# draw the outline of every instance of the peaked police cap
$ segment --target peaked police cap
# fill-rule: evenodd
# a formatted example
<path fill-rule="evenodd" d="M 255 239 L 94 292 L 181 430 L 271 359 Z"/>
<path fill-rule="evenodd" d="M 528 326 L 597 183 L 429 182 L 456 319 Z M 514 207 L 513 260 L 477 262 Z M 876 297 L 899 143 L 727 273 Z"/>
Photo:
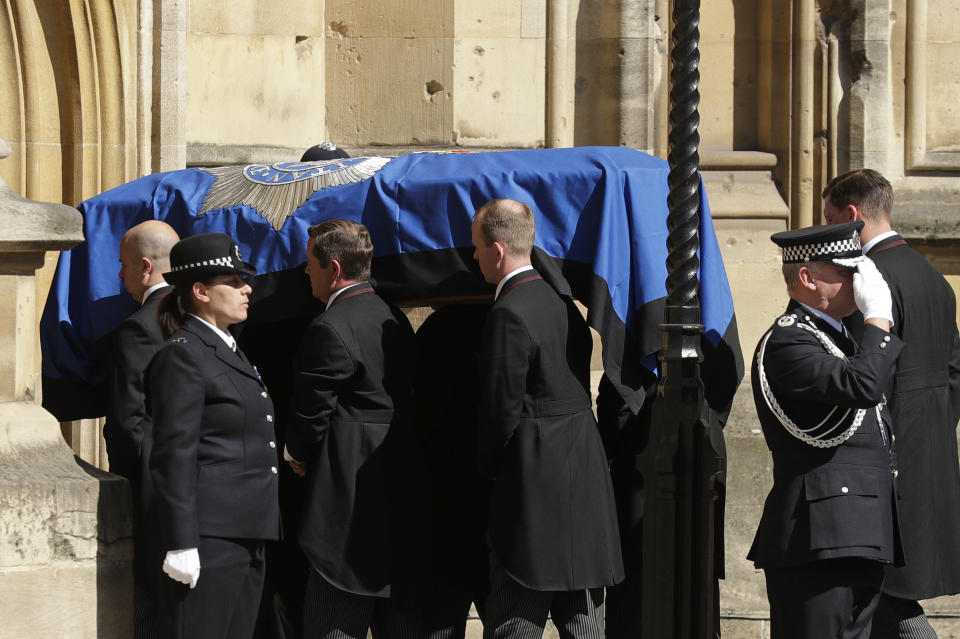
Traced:
<path fill-rule="evenodd" d="M 863 221 L 855 221 L 841 224 L 814 226 L 777 233 L 771 236 L 771 240 L 781 248 L 783 264 L 803 263 L 813 261 L 826 261 L 843 267 L 852 268 L 856 267 L 862 259 L 860 232 L 863 226 Z"/>

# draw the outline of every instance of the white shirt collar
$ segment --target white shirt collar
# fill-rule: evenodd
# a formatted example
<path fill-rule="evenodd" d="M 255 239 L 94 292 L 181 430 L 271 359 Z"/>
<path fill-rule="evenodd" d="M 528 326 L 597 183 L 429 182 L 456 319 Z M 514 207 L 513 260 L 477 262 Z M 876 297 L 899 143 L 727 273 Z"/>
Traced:
<path fill-rule="evenodd" d="M 533 265 L 525 265 L 514 270 L 509 273 L 504 277 L 499 282 L 495 293 L 494 300 L 498 299 L 501 291 L 506 281 L 507 281 L 514 276 L 522 272 L 529 270 L 533 270 Z"/>
<path fill-rule="evenodd" d="M 896 235 L 896 231 L 891 230 L 890 231 L 884 232 L 876 236 L 872 239 L 866 244 L 862 246 L 862 252 L 865 256 L 871 248 L 872 249 L 876 244 L 885 239 L 892 236 Z"/>
<path fill-rule="evenodd" d="M 338 296 L 345 291 L 356 286 L 359 286 L 362 282 L 351 284 L 339 289 L 331 294 L 326 306 L 329 307 Z"/>
<path fill-rule="evenodd" d="M 193 317 L 208 327 L 218 335 L 226 344 L 231 350 L 236 351 L 236 340 L 228 333 L 221 330 L 214 325 L 200 317 L 192 313 L 188 314 Z"/>
<path fill-rule="evenodd" d="M 151 286 L 145 291 L 141 300 L 141 305 L 145 304 L 151 295 L 156 291 L 161 288 L 168 286 L 168 284 L 164 281 Z"/>
<path fill-rule="evenodd" d="M 844 331 L 842 323 L 839 321 L 827 315 L 820 311 L 800 302 L 802 307 L 827 323 L 843 335 Z"/>

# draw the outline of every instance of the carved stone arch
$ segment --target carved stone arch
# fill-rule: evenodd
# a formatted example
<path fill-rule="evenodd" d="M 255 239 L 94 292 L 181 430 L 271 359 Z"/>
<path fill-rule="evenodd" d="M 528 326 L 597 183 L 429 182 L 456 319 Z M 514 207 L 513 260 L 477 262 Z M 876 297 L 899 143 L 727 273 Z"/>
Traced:
<path fill-rule="evenodd" d="M 29 198 L 75 204 L 85 198 L 136 177 L 138 96 L 137 89 L 138 3 L 134 0 L 69 0 L 55 4 L 25 0 L 6 0 L 0 19 L 0 76 L 9 79 L 0 110 L 0 131 L 10 143 L 12 154 L 0 168 L 2 175 L 15 190 Z"/>

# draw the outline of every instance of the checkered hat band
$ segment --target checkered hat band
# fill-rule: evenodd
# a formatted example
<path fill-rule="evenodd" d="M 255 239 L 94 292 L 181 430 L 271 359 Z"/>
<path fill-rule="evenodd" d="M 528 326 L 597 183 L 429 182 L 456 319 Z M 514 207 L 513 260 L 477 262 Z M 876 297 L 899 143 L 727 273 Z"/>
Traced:
<path fill-rule="evenodd" d="M 174 272 L 192 269 L 204 266 L 223 266 L 231 268 L 234 268 L 233 259 L 229 257 L 224 257 L 213 259 L 172 267 L 170 271 Z"/>
<path fill-rule="evenodd" d="M 830 258 L 853 257 L 862 255 L 859 238 L 854 236 L 846 239 L 823 243 L 804 244 L 795 246 L 783 247 L 783 263 L 794 263 L 805 262 L 826 256 Z"/>

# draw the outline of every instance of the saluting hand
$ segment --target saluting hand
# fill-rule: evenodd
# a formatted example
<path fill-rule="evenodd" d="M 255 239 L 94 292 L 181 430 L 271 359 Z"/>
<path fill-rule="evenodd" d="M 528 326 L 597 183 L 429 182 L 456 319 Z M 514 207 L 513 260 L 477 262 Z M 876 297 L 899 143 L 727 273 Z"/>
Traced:
<path fill-rule="evenodd" d="M 893 323 L 892 300 L 889 287 L 874 263 L 870 258 L 864 257 L 853 276 L 853 286 L 856 305 L 863 315 L 865 320 L 880 319 Z"/>

